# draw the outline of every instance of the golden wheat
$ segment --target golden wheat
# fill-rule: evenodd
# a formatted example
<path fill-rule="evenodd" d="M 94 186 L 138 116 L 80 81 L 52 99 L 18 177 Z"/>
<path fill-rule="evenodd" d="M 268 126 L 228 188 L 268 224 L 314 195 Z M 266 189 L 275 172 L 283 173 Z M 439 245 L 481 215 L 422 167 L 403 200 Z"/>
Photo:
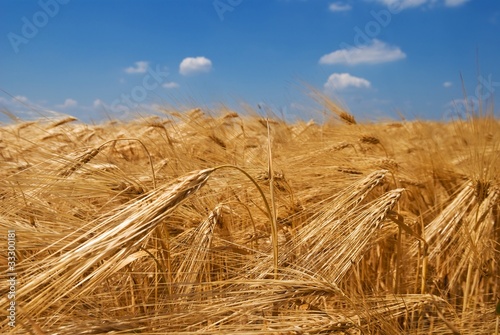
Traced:
<path fill-rule="evenodd" d="M 16 230 L 16 327 L 10 327 L 6 318 L 0 320 L 0 333 L 11 334 L 310 334 L 494 334 L 499 280 L 500 192 L 500 122 L 490 115 L 477 115 L 456 122 L 406 121 L 374 124 L 358 122 L 349 112 L 317 91 L 315 99 L 328 111 L 325 122 L 287 122 L 271 115 L 266 120 L 248 106 L 246 116 L 222 107 L 220 115 L 197 108 L 187 112 L 165 109 L 165 117 L 147 117 L 127 122 L 112 121 L 98 125 L 85 125 L 70 117 L 56 121 L 16 122 L 0 127 L 0 231 Z M 0 307 L 7 310 L 9 283 L 0 281 Z M 7 251 L 0 253 L 0 270 L 7 274 Z"/>

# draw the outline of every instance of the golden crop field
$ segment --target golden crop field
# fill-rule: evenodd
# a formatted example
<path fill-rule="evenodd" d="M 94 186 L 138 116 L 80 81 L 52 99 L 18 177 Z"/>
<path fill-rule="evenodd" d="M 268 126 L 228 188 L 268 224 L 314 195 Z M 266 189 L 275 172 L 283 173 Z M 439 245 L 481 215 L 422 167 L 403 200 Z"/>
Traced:
<path fill-rule="evenodd" d="M 15 232 L 15 327 L 8 327 L 9 318 L 1 317 L 0 328 L 11 334 L 484 334 L 498 333 L 496 306 L 499 293 L 500 229 L 500 122 L 490 114 L 470 114 L 466 118 L 447 122 L 428 121 L 360 122 L 332 101 L 324 100 L 330 118 L 325 122 L 287 122 L 277 117 L 262 118 L 256 114 L 241 115 L 228 110 L 165 111 L 164 115 L 87 125 L 72 118 L 48 121 L 19 121 L 0 127 L 0 221 L 2 250 L 7 250 L 7 231 Z M 0 282 L 2 315 L 7 314 L 12 283 Z M 1 273 L 8 273 L 7 251 L 0 253 Z"/>

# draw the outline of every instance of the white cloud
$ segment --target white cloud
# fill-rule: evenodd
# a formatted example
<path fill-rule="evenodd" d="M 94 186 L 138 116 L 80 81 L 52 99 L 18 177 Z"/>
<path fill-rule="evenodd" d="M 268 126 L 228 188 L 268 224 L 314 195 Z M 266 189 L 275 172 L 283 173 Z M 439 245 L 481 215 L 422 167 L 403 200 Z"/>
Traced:
<path fill-rule="evenodd" d="M 93 102 L 93 107 L 95 108 L 104 107 L 105 105 L 105 103 L 100 99 L 95 99 Z"/>
<path fill-rule="evenodd" d="M 180 74 L 185 75 L 204 72 L 209 72 L 212 67 L 212 63 L 210 59 L 200 56 L 202 57 L 188 57 L 182 60 L 180 64 L 179 69 Z"/>
<path fill-rule="evenodd" d="M 46 118 L 59 117 L 65 115 L 52 109 L 58 106 L 48 106 L 46 102 L 42 100 L 40 101 L 34 102 L 29 99 L 25 96 L 19 95 L 9 98 L 0 97 L 0 102 L 7 111 L 19 118 L 25 120 L 39 119 L 41 116 Z M 0 119 L 2 116 L 0 114 Z"/>
<path fill-rule="evenodd" d="M 319 63 L 322 64 L 343 64 L 354 65 L 364 63 L 372 64 L 396 61 L 402 59 L 406 58 L 406 54 L 398 47 L 390 46 L 383 42 L 376 39 L 374 39 L 371 44 L 359 46 L 360 47 L 351 46 L 345 49 L 340 49 L 321 57 Z"/>
<path fill-rule="evenodd" d="M 389 7 L 401 10 L 410 8 L 414 8 L 419 7 L 423 5 L 427 5 L 428 4 L 431 8 L 438 0 L 375 0 L 378 2 Z M 443 2 L 445 7 L 456 7 L 464 4 L 471 0 L 445 0 L 441 2 Z"/>
<path fill-rule="evenodd" d="M 448 88 L 452 86 L 453 84 L 451 83 L 453 82 L 447 81 L 443 83 L 443 87 Z"/>
<path fill-rule="evenodd" d="M 367 88 L 371 87 L 371 83 L 367 80 L 363 78 L 353 76 L 348 73 L 334 73 L 330 75 L 327 81 L 324 85 L 325 90 L 341 90 L 350 87 L 363 88 Z"/>
<path fill-rule="evenodd" d="M 66 99 L 64 103 L 59 105 L 56 105 L 56 107 L 61 108 L 68 108 L 77 106 L 78 104 L 76 100 L 69 98 L 67 99 Z"/>
<path fill-rule="evenodd" d="M 19 95 L 17 95 L 10 98 L 10 99 L 2 97 L 0 101 L 1 103 L 5 104 L 5 107 L 10 110 L 23 110 L 23 109 L 32 107 L 39 108 L 43 108 L 41 105 L 32 101 L 25 96 Z"/>
<path fill-rule="evenodd" d="M 18 95 L 19 96 L 15 96 L 13 100 L 16 101 L 20 102 L 24 102 L 24 103 L 28 102 L 28 98 L 27 97 Z"/>
<path fill-rule="evenodd" d="M 331 3 L 329 6 L 329 10 L 333 12 L 339 12 L 348 11 L 352 9 L 352 6 L 348 4 L 345 4 L 341 2 L 334 2 L 336 3 Z"/>
<path fill-rule="evenodd" d="M 131 74 L 139 74 L 144 73 L 146 72 L 149 65 L 149 62 L 145 61 L 139 61 L 134 63 L 135 65 L 136 66 L 129 67 L 124 70 L 126 73 Z"/>
<path fill-rule="evenodd" d="M 445 0 L 445 6 L 450 7 L 456 7 L 464 4 L 470 0 Z"/>
<path fill-rule="evenodd" d="M 175 82 L 167 82 L 163 84 L 162 83 L 162 87 L 169 89 L 178 88 L 179 86 L 179 84 Z"/>
<path fill-rule="evenodd" d="M 392 8 L 396 8 L 402 10 L 402 9 L 411 8 L 417 7 L 427 3 L 429 1 L 427 0 L 378 0 L 378 2 L 382 4 Z"/>

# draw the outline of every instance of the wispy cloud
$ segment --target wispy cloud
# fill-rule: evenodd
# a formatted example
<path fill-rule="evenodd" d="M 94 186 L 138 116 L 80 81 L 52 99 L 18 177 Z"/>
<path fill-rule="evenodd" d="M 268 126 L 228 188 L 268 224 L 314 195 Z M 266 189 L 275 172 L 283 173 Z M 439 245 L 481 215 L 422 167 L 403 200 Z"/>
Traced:
<path fill-rule="evenodd" d="M 188 57 L 182 60 L 180 64 L 179 69 L 180 74 L 184 75 L 188 75 L 198 73 L 208 72 L 212 69 L 212 64 L 211 60 L 205 57 L 202 56 L 198 57 Z"/>
<path fill-rule="evenodd" d="M 29 101 L 27 97 L 19 95 L 18 95 L 16 96 L 15 96 L 13 100 L 20 102 L 24 102 L 25 103 Z"/>
<path fill-rule="evenodd" d="M 336 3 L 331 3 L 329 6 L 329 10 L 333 12 L 341 12 L 348 11 L 352 9 L 352 7 L 351 5 L 340 2 L 334 2 Z"/>
<path fill-rule="evenodd" d="M 373 64 L 391 62 L 406 58 L 406 54 L 398 47 L 389 45 L 381 41 L 374 39 L 371 44 L 359 46 L 360 47 L 351 46 L 345 49 L 340 49 L 321 57 L 319 61 L 320 64 L 342 64 L 353 65 L 365 63 L 368 64 Z"/>
<path fill-rule="evenodd" d="M 371 87 L 371 83 L 366 79 L 354 76 L 348 73 L 332 73 L 329 77 L 326 83 L 324 84 L 324 88 L 329 91 L 335 91 L 344 89 L 350 87 L 363 88 L 367 88 Z"/>
<path fill-rule="evenodd" d="M 104 107 L 105 105 L 105 103 L 100 99 L 95 99 L 93 102 L 93 107 L 96 108 Z"/>
<path fill-rule="evenodd" d="M 456 7 L 464 4 L 470 0 L 445 0 L 445 6 L 450 7 Z"/>
<path fill-rule="evenodd" d="M 416 8 L 424 5 L 428 5 L 430 6 L 434 5 L 439 1 L 435 0 L 375 0 L 378 2 L 389 7 L 396 8 L 400 9 L 400 10 L 412 8 Z M 445 0 L 441 2 L 447 7 L 456 7 L 465 4 L 471 0 Z"/>
<path fill-rule="evenodd" d="M 412 8 L 420 6 L 425 4 L 430 0 L 376 0 L 380 3 L 389 7 L 397 8 L 401 9 Z"/>
<path fill-rule="evenodd" d="M 16 117 L 26 120 L 36 119 L 42 117 L 46 118 L 59 117 L 64 114 L 54 110 L 52 108 L 58 106 L 48 106 L 45 101 L 39 101 L 35 102 L 26 97 L 27 96 L 18 95 L 13 97 L 9 98 L 0 97 L 0 106 L 5 108 L 9 112 Z M 0 115 L 0 119 L 3 117 Z"/>
<path fill-rule="evenodd" d="M 453 84 L 451 83 L 453 82 L 447 81 L 443 83 L 443 87 L 448 88 L 452 86 Z"/>
<path fill-rule="evenodd" d="M 163 84 L 162 83 L 162 87 L 169 89 L 178 88 L 179 86 L 179 84 L 175 82 L 167 82 Z"/>
<path fill-rule="evenodd" d="M 138 61 L 134 63 L 135 65 L 136 66 L 129 67 L 124 70 L 126 73 L 131 74 L 141 74 L 146 72 L 149 65 L 149 62 L 145 61 Z"/>
<path fill-rule="evenodd" d="M 65 100 L 63 104 L 56 105 L 56 107 L 64 109 L 65 108 L 69 108 L 74 107 L 78 105 L 78 102 L 76 100 L 69 98 Z"/>

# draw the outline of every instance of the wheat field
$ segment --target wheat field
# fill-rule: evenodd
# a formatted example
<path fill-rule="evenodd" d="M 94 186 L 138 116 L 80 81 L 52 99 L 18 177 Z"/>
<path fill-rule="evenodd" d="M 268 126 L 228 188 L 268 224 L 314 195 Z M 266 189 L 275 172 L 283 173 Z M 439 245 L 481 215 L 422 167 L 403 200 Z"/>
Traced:
<path fill-rule="evenodd" d="M 88 125 L 70 117 L 56 120 L 18 121 L 0 127 L 0 189 L 1 273 L 7 273 L 7 230 L 16 234 L 16 322 L 13 328 L 7 317 L 9 282 L 0 282 L 1 334 L 495 334 L 498 330 L 496 310 L 500 272 L 500 186 L 500 123 L 491 113 L 475 114 L 449 122 L 426 121 L 362 122 L 327 98 L 322 102 L 329 116 L 325 122 L 287 122 L 275 116 L 241 115 L 229 110 L 211 111 L 196 109 L 188 111 L 165 110 L 163 115 Z"/>

